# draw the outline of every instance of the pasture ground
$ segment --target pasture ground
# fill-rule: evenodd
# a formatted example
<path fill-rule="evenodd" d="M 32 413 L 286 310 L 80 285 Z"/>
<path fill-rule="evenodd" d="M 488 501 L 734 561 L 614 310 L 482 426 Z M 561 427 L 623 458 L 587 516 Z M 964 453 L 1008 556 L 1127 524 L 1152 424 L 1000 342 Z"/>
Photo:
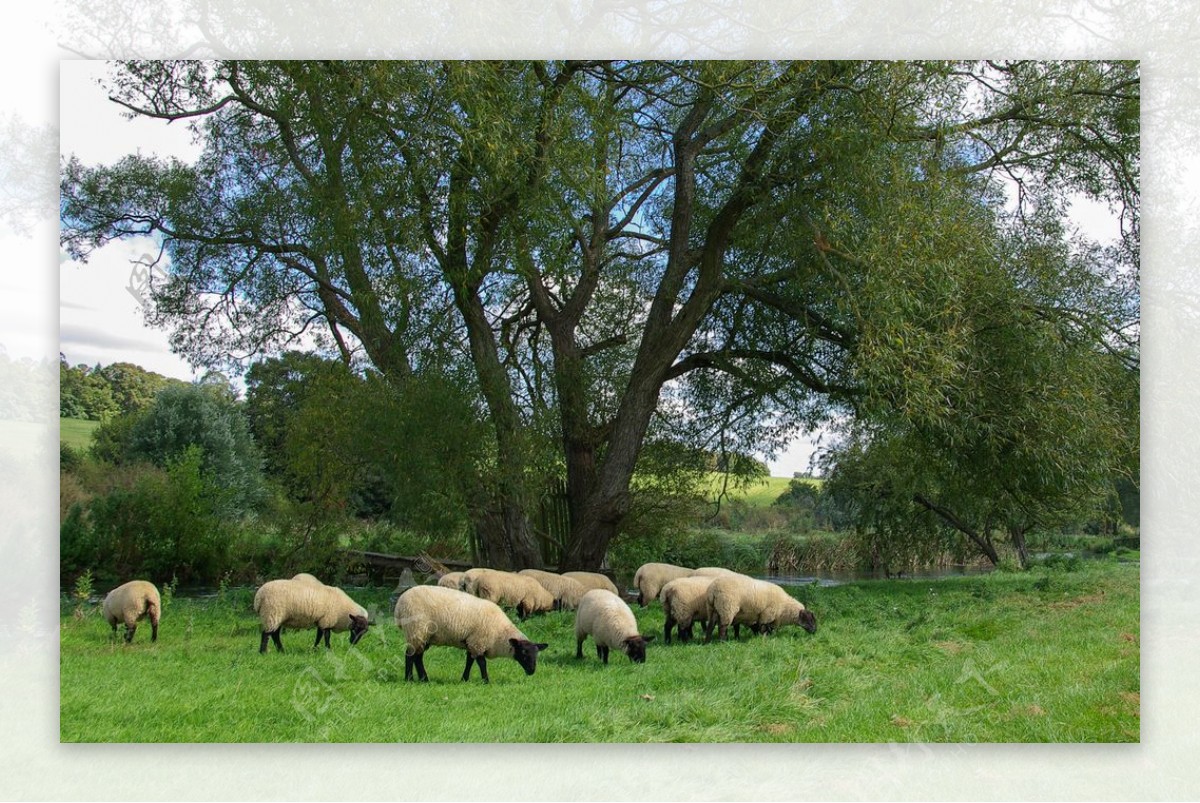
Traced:
<path fill-rule="evenodd" d="M 82 419 L 66 418 L 60 418 L 60 440 L 72 448 L 82 452 L 87 451 L 91 446 L 94 432 L 100 426 L 100 422 Z"/>
<path fill-rule="evenodd" d="M 551 643 L 531 678 L 509 659 L 489 661 L 490 685 L 459 680 L 465 660 L 462 650 L 434 647 L 425 655 L 430 683 L 404 682 L 404 641 L 391 616 L 391 588 L 351 591 L 380 623 L 353 649 L 345 633 L 335 635 L 332 650 L 312 650 L 312 631 L 284 633 L 285 653 L 258 654 L 259 634 L 249 589 L 225 590 L 211 598 L 175 598 L 166 605 L 158 643 L 150 644 L 148 624 L 140 628 L 132 645 L 112 641 L 97 606 L 64 599 L 61 618 L 60 735 L 63 742 L 927 742 L 1137 742 L 1140 734 L 1139 567 L 1109 558 L 1055 568 L 936 580 L 899 580 L 792 589 L 818 616 L 820 627 L 814 636 L 795 628 L 729 643 L 662 645 L 662 608 L 634 609 L 644 633 L 657 634 L 643 666 L 615 653 L 602 666 L 589 639 L 583 660 L 574 658 L 573 613 L 541 615 L 519 625 L 530 638 Z"/>

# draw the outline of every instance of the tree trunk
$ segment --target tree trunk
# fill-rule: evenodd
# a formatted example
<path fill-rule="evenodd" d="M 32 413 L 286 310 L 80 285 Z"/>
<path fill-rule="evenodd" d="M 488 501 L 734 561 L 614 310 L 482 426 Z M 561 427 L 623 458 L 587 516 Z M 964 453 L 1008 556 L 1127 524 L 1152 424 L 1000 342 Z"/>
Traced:
<path fill-rule="evenodd" d="M 1025 538 L 1025 534 L 1028 528 L 1023 529 L 1018 526 L 1009 526 L 1009 533 L 1011 542 L 1017 554 L 1020 567 L 1026 570 L 1029 566 L 1029 556 L 1028 549 Z"/>
<path fill-rule="evenodd" d="M 945 522 L 965 535 L 979 548 L 982 553 L 995 567 L 1000 561 L 998 553 L 985 527 L 983 531 L 977 531 L 948 509 L 917 493 L 913 498 L 914 502 L 942 518 Z"/>

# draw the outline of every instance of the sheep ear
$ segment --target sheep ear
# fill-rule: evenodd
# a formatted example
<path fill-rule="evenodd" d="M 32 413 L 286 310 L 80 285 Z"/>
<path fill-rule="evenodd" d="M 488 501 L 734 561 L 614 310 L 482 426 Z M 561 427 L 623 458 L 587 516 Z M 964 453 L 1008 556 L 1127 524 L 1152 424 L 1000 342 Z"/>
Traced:
<path fill-rule="evenodd" d="M 653 641 L 655 639 L 655 635 L 651 634 L 649 635 L 643 635 L 642 637 L 644 641 L 649 642 Z"/>
<path fill-rule="evenodd" d="M 534 645 L 539 652 L 544 650 L 548 648 L 548 643 L 538 643 Z"/>

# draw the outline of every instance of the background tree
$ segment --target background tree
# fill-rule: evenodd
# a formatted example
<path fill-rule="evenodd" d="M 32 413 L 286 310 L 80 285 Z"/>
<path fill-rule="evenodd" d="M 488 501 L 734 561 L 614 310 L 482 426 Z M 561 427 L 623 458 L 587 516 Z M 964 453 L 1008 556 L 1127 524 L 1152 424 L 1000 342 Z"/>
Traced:
<path fill-rule="evenodd" d="M 175 347 L 204 363 L 280 348 L 306 332 L 321 336 L 328 352 L 372 365 L 391 381 L 468 360 L 491 431 L 494 495 L 481 528 L 514 566 L 541 562 L 530 524 L 545 433 L 556 438 L 570 502 L 571 533 L 563 566 L 596 567 L 634 504 L 634 471 L 656 420 L 692 445 L 745 453 L 779 446 L 798 430 L 837 415 L 882 415 L 892 405 L 934 421 L 945 406 L 940 389 L 977 360 L 958 314 L 942 302 L 978 282 L 997 291 L 996 305 L 1019 304 L 1020 281 L 996 281 L 1021 267 L 991 247 L 997 231 L 1044 232 L 1076 193 L 1110 202 L 1123 215 L 1123 263 L 1136 269 L 1138 75 L 1132 63 L 544 62 L 495 63 L 128 62 L 113 76 L 113 95 L 134 114 L 193 122 L 206 150 L 195 166 L 131 156 L 111 168 L 66 163 L 62 187 L 65 246 L 78 258 L 112 238 L 145 233 L 160 239 L 171 278 L 155 289 L 152 322 L 172 327 Z M 1042 315 L 1107 342 L 1124 322 L 1067 303 L 1041 306 Z M 1055 285 L 1071 301 L 1077 287 L 1113 278 L 1095 270 Z M 1003 206 L 1011 187 L 1016 211 Z"/>
<path fill-rule="evenodd" d="M 112 389 L 101 373 L 99 364 L 94 369 L 82 364 L 73 367 L 68 364 L 64 356 L 60 354 L 59 379 L 60 416 L 98 421 L 120 412 L 120 404 L 114 396 Z"/>
<path fill-rule="evenodd" d="M 194 450 L 202 473 L 221 496 L 213 509 L 220 515 L 233 516 L 251 511 L 262 502 L 264 491 L 261 472 L 261 456 L 252 438 L 244 415 L 227 388 L 201 385 L 170 386 L 159 393 L 154 402 L 144 413 L 134 416 L 118 448 L 124 460 L 142 460 L 167 469 L 188 450 Z"/>

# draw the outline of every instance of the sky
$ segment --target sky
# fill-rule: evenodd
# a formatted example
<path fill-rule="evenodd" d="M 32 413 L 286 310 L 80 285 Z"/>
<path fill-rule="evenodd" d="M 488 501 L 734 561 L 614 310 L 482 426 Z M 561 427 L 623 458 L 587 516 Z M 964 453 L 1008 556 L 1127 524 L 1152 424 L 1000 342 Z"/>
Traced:
<path fill-rule="evenodd" d="M 110 243 L 81 264 L 70 260 L 64 252 L 60 254 L 60 348 L 71 365 L 128 361 L 164 375 L 186 380 L 199 378 L 185 360 L 170 352 L 167 332 L 145 326 L 142 313 L 144 290 L 138 277 L 146 271 L 135 262 L 153 249 L 149 240 L 144 238 Z M 94 82 L 108 72 L 102 62 L 64 61 L 61 65 L 60 104 L 60 149 L 63 156 L 76 155 L 86 164 L 113 163 L 133 151 L 192 160 L 200 153 L 185 126 L 144 119 L 126 119 Z"/>

